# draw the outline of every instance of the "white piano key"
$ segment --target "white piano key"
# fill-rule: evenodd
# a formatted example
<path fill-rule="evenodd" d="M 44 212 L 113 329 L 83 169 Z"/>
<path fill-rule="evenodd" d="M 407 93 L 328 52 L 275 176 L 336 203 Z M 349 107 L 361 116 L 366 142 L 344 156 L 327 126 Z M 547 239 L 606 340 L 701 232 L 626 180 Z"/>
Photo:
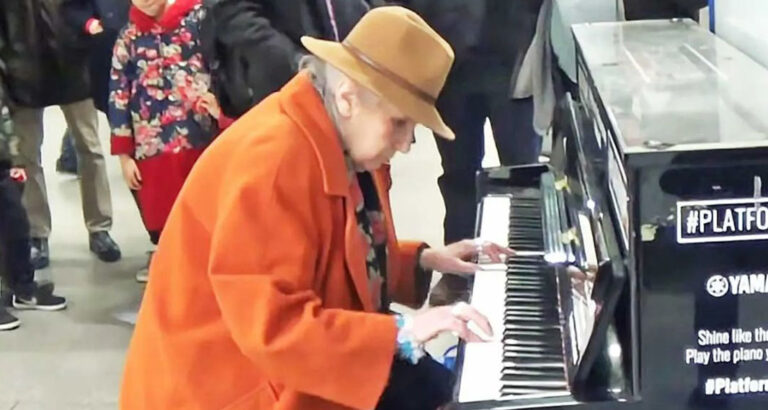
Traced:
<path fill-rule="evenodd" d="M 499 244 L 499 245 L 508 246 L 508 236 L 511 201 L 511 197 L 507 196 L 488 196 L 482 199 L 482 213 L 480 223 L 480 227 L 479 238 Z"/>
<path fill-rule="evenodd" d="M 493 333 L 491 342 L 479 343 L 467 343 L 465 347 L 459 398 L 459 402 L 468 402 L 486 400 L 494 400 L 499 398 L 501 386 L 500 376 L 502 369 L 503 347 L 504 299 L 506 275 L 505 270 L 486 270 L 475 273 L 473 290 L 470 302 L 472 306 L 487 317 L 491 325 Z"/>
<path fill-rule="evenodd" d="M 461 403 L 489 400 L 496 400 L 500 398 L 501 386 L 500 376 L 502 367 L 500 358 L 504 356 L 501 342 L 490 342 L 488 343 L 467 343 L 465 347 L 460 390 L 458 399 Z"/>

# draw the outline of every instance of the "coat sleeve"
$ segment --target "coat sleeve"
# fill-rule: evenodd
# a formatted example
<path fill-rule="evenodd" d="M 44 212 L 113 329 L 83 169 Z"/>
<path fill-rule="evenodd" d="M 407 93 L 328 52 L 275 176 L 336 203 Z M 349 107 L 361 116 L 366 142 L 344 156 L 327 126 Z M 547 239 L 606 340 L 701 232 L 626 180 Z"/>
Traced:
<path fill-rule="evenodd" d="M 422 251 L 428 247 L 425 243 L 416 241 L 399 241 L 397 244 L 398 256 L 398 265 L 397 280 L 390 282 L 389 289 L 393 301 L 416 309 L 420 308 L 424 303 L 428 294 L 431 282 L 432 275 L 432 271 L 423 269 L 419 264 L 419 259 Z"/>
<path fill-rule="evenodd" d="M 315 176 L 286 161 L 271 177 L 262 169 L 271 167 L 266 159 L 259 166 L 260 178 L 246 178 L 239 173 L 227 184 L 213 230 L 208 271 L 214 294 L 229 332 L 241 351 L 273 381 L 286 387 L 354 408 L 373 409 L 386 384 L 396 349 L 397 329 L 395 319 L 388 315 L 323 307 L 323 302 L 313 290 L 322 248 L 318 223 L 328 216 L 316 215 L 312 203 L 322 195 L 322 182 L 306 183 Z M 241 162 L 234 158 L 233 169 L 253 169 L 252 160 Z"/>
<path fill-rule="evenodd" d="M 86 31 L 86 25 L 92 18 L 99 18 L 94 7 L 93 2 L 95 0 L 63 0 L 61 4 L 61 12 L 66 22 L 69 26 L 81 31 Z"/>
<path fill-rule="evenodd" d="M 263 0 L 219 0 L 209 10 L 209 14 L 203 24 L 209 27 L 204 30 L 212 34 L 219 67 L 215 72 L 219 96 L 224 111 L 228 116 L 238 117 L 270 94 L 278 90 L 292 78 L 298 67 L 298 61 L 304 52 L 302 48 L 285 34 L 273 26 L 270 20 Z"/>
<path fill-rule="evenodd" d="M 126 34 L 128 30 L 124 29 L 116 41 L 113 51 L 112 65 L 109 83 L 108 117 L 111 133 L 111 154 L 116 155 L 124 154 L 133 156 L 135 151 L 134 134 L 131 117 L 128 105 L 131 97 L 131 81 L 128 76 L 130 61 L 130 37 Z"/>

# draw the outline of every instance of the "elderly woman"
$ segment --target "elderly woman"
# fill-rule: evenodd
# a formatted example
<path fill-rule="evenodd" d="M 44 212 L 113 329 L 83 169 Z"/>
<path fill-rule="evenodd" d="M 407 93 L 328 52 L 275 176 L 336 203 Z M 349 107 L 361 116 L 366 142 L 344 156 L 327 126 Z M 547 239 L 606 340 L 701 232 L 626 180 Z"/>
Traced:
<path fill-rule="evenodd" d="M 385 165 L 396 152 L 408 153 L 417 122 L 448 138 L 454 137 L 433 106 L 453 60 L 451 48 L 418 15 L 399 7 L 383 7 L 369 12 L 341 44 L 304 37 L 303 43 L 317 58 L 282 89 L 248 112 L 215 141 L 195 166 L 170 215 L 151 268 L 152 272 L 127 359 L 121 402 L 123 409 L 373 409 L 389 384 L 392 369 L 402 369 L 402 363 L 424 363 L 422 344 L 446 330 L 470 341 L 480 341 L 493 333 L 486 319 L 467 304 L 423 310 L 411 316 L 392 315 L 387 311 L 390 300 L 418 308 L 426 297 L 432 270 L 471 273 L 477 266 L 467 261 L 479 251 L 472 240 L 430 250 L 423 243 L 397 241 L 387 195 L 389 180 Z M 481 250 L 496 259 L 510 250 L 486 243 Z"/>

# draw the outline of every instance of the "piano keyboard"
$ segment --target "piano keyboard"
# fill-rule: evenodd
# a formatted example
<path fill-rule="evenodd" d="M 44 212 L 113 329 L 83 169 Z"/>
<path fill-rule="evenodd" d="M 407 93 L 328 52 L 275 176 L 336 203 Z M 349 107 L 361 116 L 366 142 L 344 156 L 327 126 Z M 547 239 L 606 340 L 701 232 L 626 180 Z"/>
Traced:
<path fill-rule="evenodd" d="M 537 190 L 529 190 L 518 196 L 489 196 L 483 199 L 479 226 L 480 238 L 509 246 L 517 252 L 515 256 L 508 258 L 504 264 L 489 264 L 487 260 L 478 261 L 485 268 L 475 274 L 470 304 L 488 317 L 494 332 L 494 340 L 487 343 L 466 343 L 465 348 L 458 402 L 502 400 L 518 397 L 538 397 L 569 396 L 563 351 L 557 287 L 554 269 L 544 261 L 543 233 L 540 198 Z M 509 225 L 497 223 L 504 220 L 509 221 Z"/>

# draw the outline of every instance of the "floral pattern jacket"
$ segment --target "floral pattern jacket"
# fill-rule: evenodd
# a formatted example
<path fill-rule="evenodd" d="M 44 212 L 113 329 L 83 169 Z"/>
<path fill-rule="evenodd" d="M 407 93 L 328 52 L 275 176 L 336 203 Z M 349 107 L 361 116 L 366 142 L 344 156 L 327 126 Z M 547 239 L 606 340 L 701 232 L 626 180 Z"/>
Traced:
<path fill-rule="evenodd" d="M 199 41 L 199 26 L 206 13 L 199 0 L 176 0 L 157 21 L 135 8 L 131 9 L 129 22 L 115 43 L 110 83 L 109 109 L 108 114 L 112 135 L 112 154 L 128 154 L 139 161 L 164 154 L 175 154 L 185 150 L 205 148 L 218 133 L 217 119 L 212 116 L 209 102 L 213 99 L 210 89 L 210 73 L 201 53 Z"/>

